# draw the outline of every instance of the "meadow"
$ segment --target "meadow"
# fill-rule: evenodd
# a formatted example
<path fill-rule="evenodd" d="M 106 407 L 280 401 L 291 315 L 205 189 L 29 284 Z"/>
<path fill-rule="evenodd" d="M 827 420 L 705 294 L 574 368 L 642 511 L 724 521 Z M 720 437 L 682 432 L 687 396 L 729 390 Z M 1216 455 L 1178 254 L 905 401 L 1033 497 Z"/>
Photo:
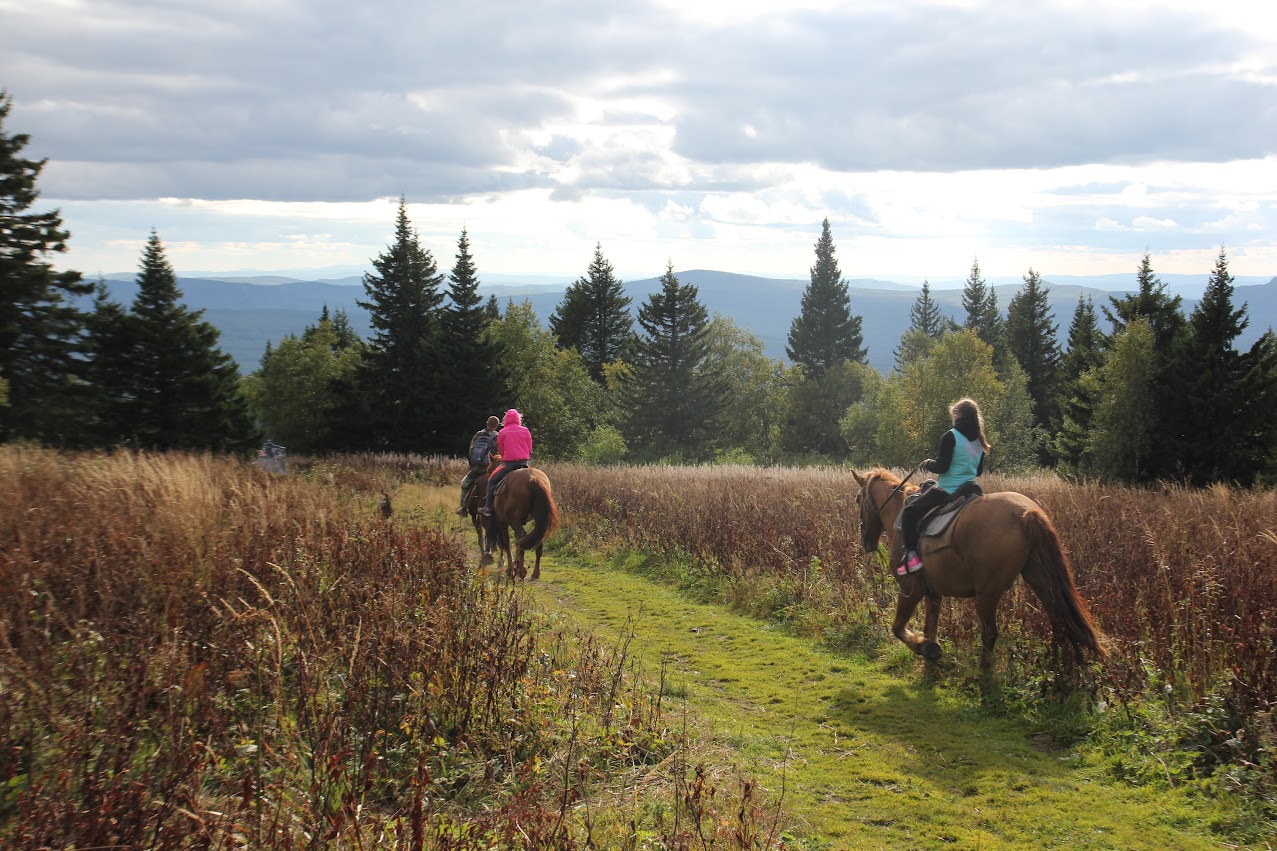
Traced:
<path fill-rule="evenodd" d="M 68 454 L 11 445 L 0 449 L 0 844 L 5 847 L 302 848 L 636 848 L 640 837 L 664 847 L 760 847 L 750 781 L 704 765 L 663 698 L 658 680 L 633 666 L 624 642 L 609 644 L 536 613 L 518 588 L 476 572 L 473 553 L 462 544 L 445 501 L 381 517 L 380 493 L 411 485 L 432 488 L 455 481 L 449 463 L 438 459 L 353 457 L 298 467 L 279 477 L 240 461 L 206 455 Z"/>
<path fill-rule="evenodd" d="M 696 737 L 661 672 L 641 667 L 623 639 L 610 642 L 537 610 L 521 588 L 478 572 L 473 537 L 450 513 L 461 461 L 410 456 L 348 456 L 306 461 L 280 477 L 233 459 L 191 454 L 74 454 L 11 445 L 0 449 L 0 845 L 18 847 L 788 848 L 781 802 Z M 1038 478 L 984 477 L 986 490 L 1017 489 L 1037 499 L 1052 517 L 1072 559 L 1077 582 L 1108 642 L 1110 656 L 1065 682 L 1045 617 L 1023 585 L 1003 601 L 994 688 L 976 677 L 978 625 L 969 605 L 949 600 L 939 633 L 947 654 L 936 675 L 993 714 L 1026 721 L 1058 746 L 1083 747 L 1123 783 L 1186 788 L 1230 803 L 1220 833 L 1271 842 L 1277 820 L 1274 697 L 1277 692 L 1277 494 L 1261 490 L 1131 489 Z M 888 634 L 895 587 L 876 557 L 861 550 L 853 479 L 845 469 L 617 468 L 546 464 L 566 523 L 550 544 L 559 556 L 623 554 L 621 561 L 705 599 L 775 623 L 838 653 L 882 660 L 904 680 L 925 667 Z M 396 512 L 387 520 L 378 510 L 382 491 L 394 494 Z"/>
<path fill-rule="evenodd" d="M 1079 682 L 1066 682 L 1047 619 L 1028 587 L 1018 582 L 999 610 L 996 688 L 979 696 L 992 710 L 1026 717 L 1065 745 L 1086 739 L 1110 761 L 1113 774 L 1129 782 L 1189 786 L 1234 800 L 1253 829 L 1266 833 L 1277 821 L 1277 651 L 1277 492 L 1217 486 L 1203 491 L 1170 485 L 1154 489 L 1066 483 L 1056 478 L 987 476 L 981 479 L 986 491 L 1015 490 L 1035 498 L 1051 516 L 1071 559 L 1075 579 L 1107 641 L 1108 659 L 1083 671 Z M 889 633 L 895 587 L 877 555 L 862 552 L 854 481 L 848 470 L 735 467 L 598 468 L 555 464 L 549 468 L 561 507 L 573 520 L 569 533 L 584 550 L 605 547 L 657 555 L 652 572 L 849 653 L 875 656 L 908 654 Z M 939 627 L 950 679 L 960 685 L 976 683 L 980 625 L 969 601 L 948 600 Z M 897 659 L 902 666 L 924 665 L 909 657 Z"/>

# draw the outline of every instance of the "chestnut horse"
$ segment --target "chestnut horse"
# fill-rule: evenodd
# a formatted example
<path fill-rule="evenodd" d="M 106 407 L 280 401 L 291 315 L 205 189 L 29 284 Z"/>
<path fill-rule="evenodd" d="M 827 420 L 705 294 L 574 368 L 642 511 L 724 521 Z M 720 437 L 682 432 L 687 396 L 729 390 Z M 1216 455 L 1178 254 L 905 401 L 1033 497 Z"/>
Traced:
<path fill-rule="evenodd" d="M 952 522 L 952 545 L 923 555 L 923 571 L 901 579 L 892 633 L 915 653 L 933 662 L 943 654 L 935 639 L 943 597 L 975 598 L 982 635 L 981 671 L 987 673 L 992 665 L 992 655 L 998 632 L 996 614 L 1001 597 L 1021 575 L 1036 594 L 1048 614 L 1056 641 L 1068 640 L 1078 661 L 1084 648 L 1101 659 L 1105 654 L 1098 631 L 1074 583 L 1071 569 L 1054 526 L 1039 505 L 1020 493 L 1001 492 L 978 497 Z M 852 471 L 861 488 L 858 499 L 863 547 L 867 553 L 877 551 L 881 536 L 886 533 L 893 564 L 898 562 L 903 545 L 894 526 L 907 494 L 919 489 L 878 468 L 863 475 Z M 925 599 L 925 627 L 921 637 L 906 626 L 918 604 Z"/>
<path fill-rule="evenodd" d="M 497 529 L 497 544 L 507 567 L 507 573 L 511 579 L 524 579 L 527 574 L 524 564 L 525 550 L 532 549 L 536 552 L 532 580 L 539 579 L 541 558 L 544 541 L 559 524 L 559 513 L 552 496 L 550 481 L 541 469 L 521 468 L 508 473 L 501 482 L 493 500 L 493 511 Z M 511 559 L 510 527 L 516 531 L 516 555 Z M 492 564 L 490 541 L 483 558 L 483 564 Z M 525 535 L 523 529 L 525 522 L 533 520 L 533 529 Z"/>

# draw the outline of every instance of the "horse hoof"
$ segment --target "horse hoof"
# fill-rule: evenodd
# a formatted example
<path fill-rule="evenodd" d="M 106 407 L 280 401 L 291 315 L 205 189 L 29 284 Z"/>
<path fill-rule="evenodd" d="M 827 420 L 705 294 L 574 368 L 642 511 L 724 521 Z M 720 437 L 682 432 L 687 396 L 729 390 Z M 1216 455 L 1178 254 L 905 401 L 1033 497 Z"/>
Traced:
<path fill-rule="evenodd" d="M 922 644 L 920 651 L 926 660 L 933 662 L 938 661 L 943 655 L 943 650 L 937 642 L 927 641 Z"/>
<path fill-rule="evenodd" d="M 494 563 L 494 559 L 492 555 L 487 553 L 483 553 L 481 560 L 481 565 L 485 566 L 490 565 Z"/>

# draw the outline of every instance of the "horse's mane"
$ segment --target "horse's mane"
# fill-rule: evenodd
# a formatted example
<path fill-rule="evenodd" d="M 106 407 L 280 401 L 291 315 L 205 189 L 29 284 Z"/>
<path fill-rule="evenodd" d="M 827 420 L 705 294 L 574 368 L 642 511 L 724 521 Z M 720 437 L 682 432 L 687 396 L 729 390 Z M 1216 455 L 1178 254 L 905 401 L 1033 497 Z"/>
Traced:
<path fill-rule="evenodd" d="M 884 468 L 879 467 L 869 470 L 864 474 L 864 478 L 868 481 L 879 480 L 894 490 L 901 484 L 901 477 L 890 471 Z M 901 492 L 907 494 L 915 492 L 919 489 L 917 485 L 911 483 L 899 488 Z"/>

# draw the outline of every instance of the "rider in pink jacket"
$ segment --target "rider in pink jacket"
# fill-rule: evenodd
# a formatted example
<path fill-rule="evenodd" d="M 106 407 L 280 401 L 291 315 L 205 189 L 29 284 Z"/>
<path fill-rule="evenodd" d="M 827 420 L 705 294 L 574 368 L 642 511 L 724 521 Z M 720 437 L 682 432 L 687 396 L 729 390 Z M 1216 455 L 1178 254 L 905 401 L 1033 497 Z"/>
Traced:
<path fill-rule="evenodd" d="M 505 414 L 502 428 L 497 437 L 498 454 L 502 457 L 501 463 L 489 476 L 484 507 L 480 511 L 485 515 L 491 515 L 493 495 L 498 484 L 513 469 L 525 468 L 529 465 L 533 442 L 530 430 L 521 424 L 521 416 L 517 410 L 509 409 Z"/>

